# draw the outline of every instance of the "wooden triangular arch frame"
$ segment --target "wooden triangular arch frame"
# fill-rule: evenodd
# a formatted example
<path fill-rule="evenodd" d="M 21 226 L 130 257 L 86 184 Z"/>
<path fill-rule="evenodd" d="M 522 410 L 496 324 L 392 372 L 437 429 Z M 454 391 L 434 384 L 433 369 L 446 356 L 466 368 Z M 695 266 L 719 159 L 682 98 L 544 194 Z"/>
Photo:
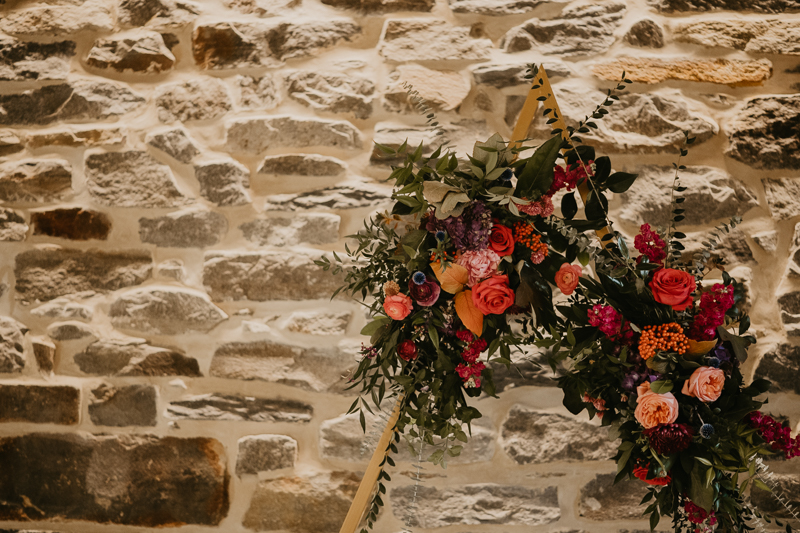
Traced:
<path fill-rule="evenodd" d="M 375 449 L 350 508 L 339 533 L 356 533 L 370 504 L 371 496 L 378 481 L 382 466 L 386 458 L 386 451 L 394 435 L 402 401 L 402 395 L 395 405 Z M 521 111 L 511 137 L 511 146 L 521 146 L 526 137 L 540 104 L 544 104 L 546 108 L 552 109 L 555 120 L 552 124 L 557 129 L 561 129 L 564 139 L 569 135 L 568 131 L 545 70 L 542 64 L 536 74 Z M 577 187 L 581 198 L 585 206 L 589 192 L 588 179 Z M 596 232 L 600 239 L 609 232 L 609 228 L 602 228 Z"/>

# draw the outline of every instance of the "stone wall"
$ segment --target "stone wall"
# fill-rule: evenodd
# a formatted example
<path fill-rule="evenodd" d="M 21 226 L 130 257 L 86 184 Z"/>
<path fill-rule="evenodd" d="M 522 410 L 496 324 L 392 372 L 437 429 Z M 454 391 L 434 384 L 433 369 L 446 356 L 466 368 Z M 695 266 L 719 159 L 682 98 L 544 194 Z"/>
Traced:
<path fill-rule="evenodd" d="M 338 281 L 313 266 L 315 256 L 344 248 L 344 239 L 367 214 L 386 205 L 388 165 L 372 152 L 372 143 L 433 142 L 401 86 L 409 81 L 439 112 L 441 122 L 461 151 L 496 131 L 508 137 L 526 93 L 525 64 L 544 61 L 568 120 L 582 119 L 624 69 L 635 83 L 589 141 L 611 156 L 616 168 L 643 174 L 634 191 L 614 201 L 613 219 L 631 236 L 642 221 L 666 221 L 665 185 L 685 129 L 699 138 L 687 159 L 687 233 L 707 229 L 738 212 L 746 221 L 727 243 L 722 254 L 747 283 L 757 344 L 747 369 L 776 382 L 770 409 L 800 419 L 800 202 L 800 5 L 794 0 L 607 0 L 588 3 L 528 0 L 0 0 L 0 282 L 0 530 L 32 529 L 65 532 L 147 531 L 158 526 L 183 526 L 183 531 L 336 533 L 369 455 L 356 420 L 342 416 L 353 399 L 342 391 L 366 319 L 360 306 L 327 297 Z M 526 362 L 500 380 L 501 398 L 476 401 L 487 416 L 475 428 L 473 442 L 446 471 L 428 467 L 413 522 L 424 530 L 450 533 L 531 531 L 611 533 L 646 529 L 637 506 L 643 488 L 637 481 L 611 487 L 613 450 L 600 427 L 567 415 L 548 373 Z M 413 493 L 408 454 L 395 467 L 379 532 L 399 532 Z M 777 462 L 788 490 L 798 499 L 797 467 Z"/>

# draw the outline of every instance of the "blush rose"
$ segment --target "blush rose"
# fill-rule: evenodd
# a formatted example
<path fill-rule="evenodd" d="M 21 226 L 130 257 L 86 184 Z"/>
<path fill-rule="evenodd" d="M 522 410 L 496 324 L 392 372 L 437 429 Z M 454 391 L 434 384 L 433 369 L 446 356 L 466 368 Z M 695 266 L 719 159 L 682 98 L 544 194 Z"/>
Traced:
<path fill-rule="evenodd" d="M 475 285 L 472 289 L 472 298 L 474 306 L 484 315 L 493 314 L 501 314 L 514 304 L 515 298 L 515 294 L 508 284 L 508 275 L 495 275 Z"/>
<path fill-rule="evenodd" d="M 678 270 L 665 268 L 656 271 L 649 285 L 656 301 L 670 306 L 677 311 L 682 311 L 692 304 L 692 300 L 691 293 L 695 291 L 696 285 L 694 276 L 686 272 Z"/>
<path fill-rule="evenodd" d="M 555 275 L 555 280 L 556 284 L 563 294 L 568 295 L 572 294 L 579 283 L 580 276 L 582 273 L 582 268 L 578 265 L 572 265 L 568 263 L 563 263 Z"/>
<path fill-rule="evenodd" d="M 723 370 L 716 368 L 704 366 L 696 369 L 687 381 L 685 382 L 681 391 L 684 395 L 694 397 L 704 402 L 714 402 L 720 397 L 725 383 L 725 375 Z"/>
<path fill-rule="evenodd" d="M 391 319 L 398 320 L 403 320 L 411 313 L 413 306 L 411 298 L 404 294 L 400 293 L 395 295 L 386 297 L 383 306 L 384 310 Z"/>
<path fill-rule="evenodd" d="M 676 422 L 679 412 L 679 405 L 677 400 L 672 393 L 658 394 L 651 391 L 649 382 L 645 382 L 637 388 L 638 393 L 637 404 L 634 414 L 635 418 L 646 430 L 662 424 L 670 424 Z"/>

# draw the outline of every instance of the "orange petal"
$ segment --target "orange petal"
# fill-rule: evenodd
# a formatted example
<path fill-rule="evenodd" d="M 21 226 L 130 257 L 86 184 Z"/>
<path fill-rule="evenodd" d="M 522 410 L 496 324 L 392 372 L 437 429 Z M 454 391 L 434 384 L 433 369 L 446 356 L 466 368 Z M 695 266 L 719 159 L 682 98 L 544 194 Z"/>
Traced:
<path fill-rule="evenodd" d="M 467 269 L 454 263 L 449 263 L 446 269 L 442 268 L 441 262 L 437 261 L 431 265 L 435 275 L 439 281 L 442 289 L 446 292 L 453 294 L 457 293 L 462 290 L 469 278 Z"/>
<path fill-rule="evenodd" d="M 466 290 L 456 294 L 454 299 L 456 312 L 464 325 L 468 329 L 473 333 L 478 336 L 482 335 L 484 315 L 474 305 L 472 298 L 472 290 Z"/>

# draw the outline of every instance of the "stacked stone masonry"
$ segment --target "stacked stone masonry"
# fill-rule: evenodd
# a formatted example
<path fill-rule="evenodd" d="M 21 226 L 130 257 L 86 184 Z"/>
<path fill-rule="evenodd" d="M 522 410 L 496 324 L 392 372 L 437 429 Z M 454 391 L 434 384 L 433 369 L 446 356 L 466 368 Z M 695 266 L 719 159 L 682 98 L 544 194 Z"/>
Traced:
<path fill-rule="evenodd" d="M 616 169 L 641 173 L 636 189 L 612 201 L 612 219 L 630 236 L 642 222 L 663 223 L 669 214 L 664 191 L 685 130 L 698 137 L 683 174 L 690 239 L 737 213 L 745 222 L 720 251 L 733 273 L 746 281 L 757 344 L 746 366 L 747 376 L 769 377 L 775 385 L 770 408 L 800 422 L 800 3 L 785 0 L 0 0 L 0 531 L 107 532 L 175 527 L 182 531 L 336 533 L 372 450 L 355 417 L 343 415 L 354 398 L 345 388 L 366 318 L 360 305 L 330 295 L 341 279 L 320 271 L 313 259 L 343 247 L 363 218 L 387 206 L 390 192 L 383 180 L 391 165 L 372 143 L 435 145 L 435 139 L 409 101 L 402 84 L 409 83 L 428 101 L 461 154 L 495 131 L 508 138 L 526 95 L 526 64 L 544 62 L 568 123 L 574 124 L 593 108 L 624 71 L 636 82 L 586 140 L 611 157 Z M 636 481 L 612 487 L 614 446 L 597 424 L 565 412 L 542 354 L 516 354 L 519 371 L 496 368 L 500 398 L 475 400 L 486 416 L 473 427 L 473 440 L 447 470 L 426 467 L 415 514 L 407 514 L 414 494 L 410 453 L 401 450 L 376 531 L 397 533 L 408 518 L 415 531 L 459 533 L 571 532 L 606 533 L 648 530 L 638 505 L 644 487 Z M 795 503 L 800 497 L 797 463 L 772 462 L 784 490 Z M 767 511 L 782 512 L 766 494 L 755 492 L 752 500 Z M 529 134 L 544 139 L 546 125 L 537 118 Z"/>

